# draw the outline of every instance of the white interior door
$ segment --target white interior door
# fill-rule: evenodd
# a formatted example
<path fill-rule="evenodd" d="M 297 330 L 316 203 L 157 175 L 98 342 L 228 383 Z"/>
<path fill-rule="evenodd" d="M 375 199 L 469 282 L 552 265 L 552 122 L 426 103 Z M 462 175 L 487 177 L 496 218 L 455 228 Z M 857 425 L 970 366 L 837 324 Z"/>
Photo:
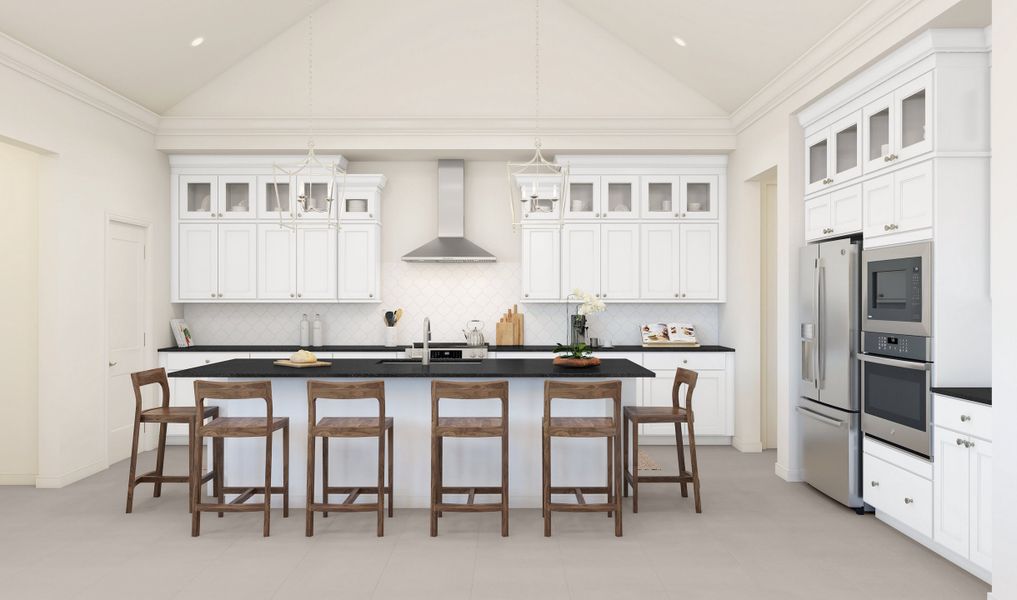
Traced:
<path fill-rule="evenodd" d="M 107 460 L 110 465 L 129 456 L 132 442 L 135 402 L 130 374 L 144 369 L 147 321 L 146 308 L 146 231 L 144 227 L 111 220 L 107 231 L 105 284 L 108 372 L 106 413 L 107 419 Z"/>

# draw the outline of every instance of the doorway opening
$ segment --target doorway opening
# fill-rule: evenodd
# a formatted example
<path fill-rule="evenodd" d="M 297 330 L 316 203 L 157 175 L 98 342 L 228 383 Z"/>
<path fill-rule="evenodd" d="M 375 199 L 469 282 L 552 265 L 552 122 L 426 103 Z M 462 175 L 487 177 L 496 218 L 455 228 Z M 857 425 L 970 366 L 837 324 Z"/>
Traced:
<path fill-rule="evenodd" d="M 778 396 L 777 359 L 777 216 L 777 168 L 773 167 L 754 178 L 759 184 L 760 206 L 760 329 L 761 442 L 764 449 L 777 448 L 777 410 Z"/>

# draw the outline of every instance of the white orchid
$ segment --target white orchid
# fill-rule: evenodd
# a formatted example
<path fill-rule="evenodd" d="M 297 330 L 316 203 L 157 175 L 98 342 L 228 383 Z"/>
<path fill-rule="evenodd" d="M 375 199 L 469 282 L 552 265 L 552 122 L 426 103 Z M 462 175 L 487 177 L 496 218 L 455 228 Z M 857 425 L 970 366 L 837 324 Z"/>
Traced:
<path fill-rule="evenodd" d="M 577 288 L 572 291 L 572 296 L 578 299 L 582 302 L 577 311 L 579 315 L 584 316 L 605 311 L 606 307 L 605 303 L 600 298 Z"/>

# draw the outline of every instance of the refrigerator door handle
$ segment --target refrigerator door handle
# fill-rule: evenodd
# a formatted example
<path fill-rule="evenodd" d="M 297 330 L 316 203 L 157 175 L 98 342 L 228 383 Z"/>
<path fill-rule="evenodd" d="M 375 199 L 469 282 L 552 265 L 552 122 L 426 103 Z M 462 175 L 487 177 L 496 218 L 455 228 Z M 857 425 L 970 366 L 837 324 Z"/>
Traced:
<path fill-rule="evenodd" d="M 796 411 L 802 415 L 823 423 L 829 425 L 840 428 L 844 425 L 844 421 L 842 421 L 830 418 L 800 406 L 796 406 Z"/>
<path fill-rule="evenodd" d="M 817 299 L 816 311 L 818 316 L 817 321 L 817 346 L 816 350 L 817 376 L 817 388 L 822 389 L 825 384 L 825 332 L 824 332 L 826 316 L 825 303 L 825 277 L 826 271 L 825 267 L 820 263 L 816 277 Z"/>

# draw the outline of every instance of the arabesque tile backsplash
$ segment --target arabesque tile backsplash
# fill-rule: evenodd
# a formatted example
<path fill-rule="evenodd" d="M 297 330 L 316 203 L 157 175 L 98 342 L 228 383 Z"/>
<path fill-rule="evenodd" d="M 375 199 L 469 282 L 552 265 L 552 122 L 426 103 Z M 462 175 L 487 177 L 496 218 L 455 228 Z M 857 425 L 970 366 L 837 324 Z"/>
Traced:
<path fill-rule="evenodd" d="M 402 307 L 405 314 L 398 325 L 398 343 L 403 344 L 421 340 L 422 318 L 430 316 L 433 341 L 461 341 L 466 322 L 471 319 L 483 320 L 486 340 L 494 343 L 496 321 L 521 295 L 520 264 L 512 262 L 447 264 L 409 263 L 399 261 L 382 264 L 382 304 L 185 304 L 184 314 L 197 344 L 298 344 L 301 314 L 319 314 L 324 323 L 326 344 L 354 344 L 379 345 L 384 343 L 383 311 Z M 619 344 L 640 344 L 639 326 L 646 322 L 681 322 L 695 324 L 701 344 L 718 344 L 718 304 L 647 303 L 643 304 L 609 304 L 607 310 L 589 317 L 590 335 Z M 519 304 L 525 320 L 525 344 L 552 344 L 566 339 L 566 307 L 561 304 Z"/>

